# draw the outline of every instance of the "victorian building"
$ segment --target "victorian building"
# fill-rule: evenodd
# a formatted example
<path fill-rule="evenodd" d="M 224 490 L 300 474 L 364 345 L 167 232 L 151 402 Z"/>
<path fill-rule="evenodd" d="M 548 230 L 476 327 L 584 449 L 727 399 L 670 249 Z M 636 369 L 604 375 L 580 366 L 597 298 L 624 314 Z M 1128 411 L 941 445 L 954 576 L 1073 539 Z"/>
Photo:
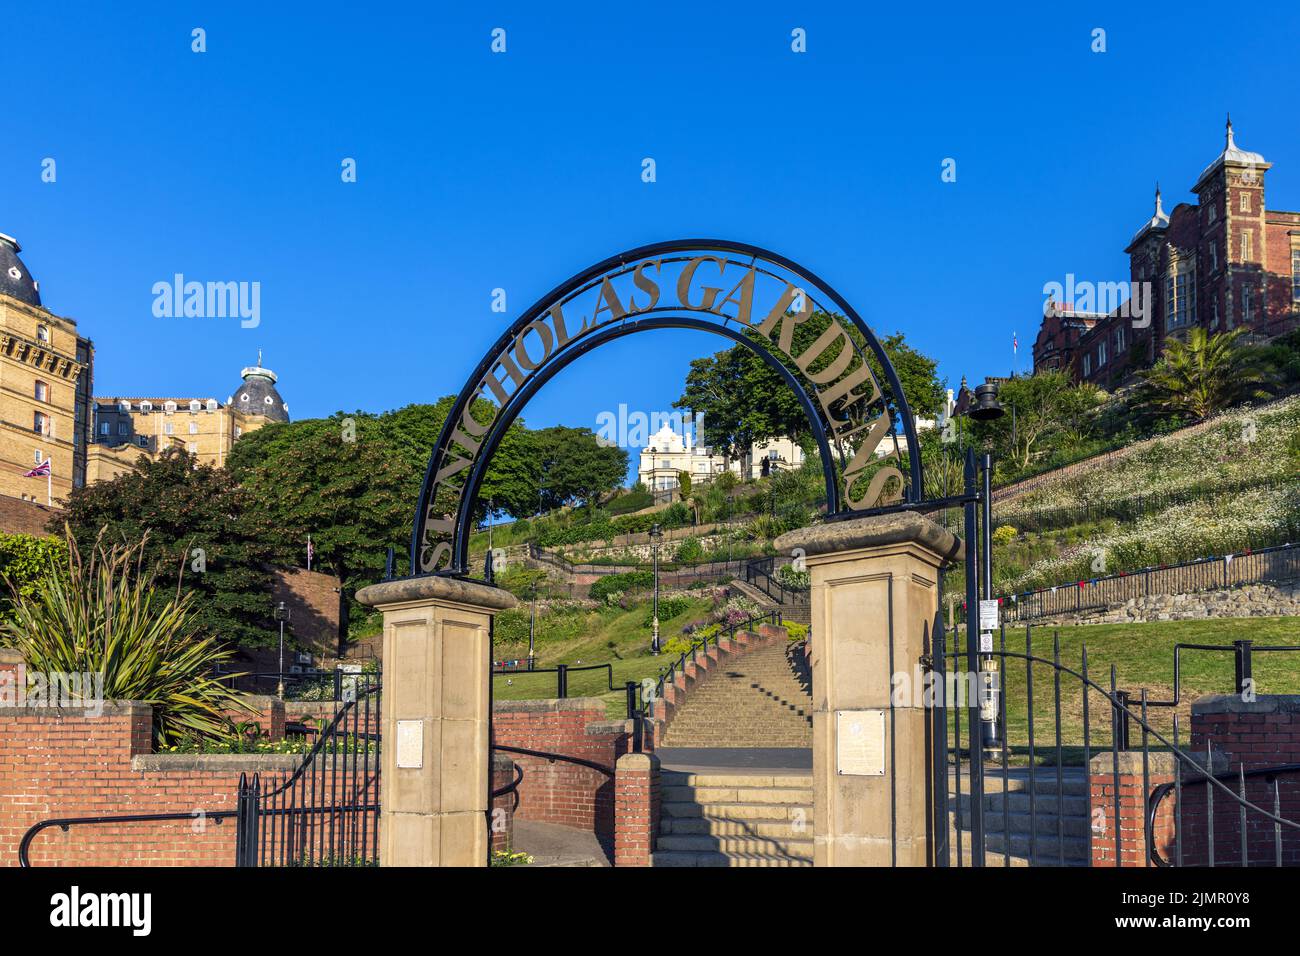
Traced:
<path fill-rule="evenodd" d="M 1167 213 L 1157 187 L 1153 213 L 1126 245 L 1131 267 L 1126 300 L 1107 311 L 1072 301 L 1049 301 L 1033 350 L 1035 371 L 1055 369 L 1067 370 L 1076 381 L 1088 381 L 1108 389 L 1127 383 L 1135 372 L 1154 363 L 1169 338 L 1185 337 L 1190 328 L 1202 327 L 1212 334 L 1242 327 L 1253 341 L 1265 341 L 1300 327 L 1300 213 L 1267 209 L 1264 182 L 1271 165 L 1261 154 L 1238 148 L 1230 120 L 1223 151 L 1200 173 L 1191 188 L 1198 202 L 1180 203 Z"/>

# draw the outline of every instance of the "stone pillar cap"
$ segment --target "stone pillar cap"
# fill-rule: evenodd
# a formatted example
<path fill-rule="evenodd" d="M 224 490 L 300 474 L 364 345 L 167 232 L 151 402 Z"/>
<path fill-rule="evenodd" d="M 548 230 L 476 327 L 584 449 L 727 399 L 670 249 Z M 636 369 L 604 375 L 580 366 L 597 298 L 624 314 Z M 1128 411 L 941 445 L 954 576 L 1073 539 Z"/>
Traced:
<path fill-rule="evenodd" d="M 471 606 L 491 611 L 507 610 L 516 606 L 517 599 L 507 590 L 468 579 L 435 575 L 425 575 L 382 582 L 364 587 L 356 593 L 356 599 L 363 605 L 382 608 L 386 606 L 422 601 L 441 601 Z"/>
<path fill-rule="evenodd" d="M 795 530 L 779 536 L 773 543 L 777 551 L 789 553 L 797 547 L 809 556 L 909 542 L 917 543 L 948 561 L 955 561 L 964 557 L 965 552 L 963 542 L 942 526 L 915 512 L 903 511 L 865 517 L 831 521 Z"/>

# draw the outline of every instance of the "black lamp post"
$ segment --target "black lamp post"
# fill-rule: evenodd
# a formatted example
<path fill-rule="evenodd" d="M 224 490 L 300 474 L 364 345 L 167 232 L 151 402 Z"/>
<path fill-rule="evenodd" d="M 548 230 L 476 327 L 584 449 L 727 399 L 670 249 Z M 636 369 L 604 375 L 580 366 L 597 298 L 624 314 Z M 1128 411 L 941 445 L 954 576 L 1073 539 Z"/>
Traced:
<path fill-rule="evenodd" d="M 1000 750 L 998 720 L 998 662 L 992 655 L 992 632 L 981 632 L 979 667 L 981 742 L 985 750 Z M 984 600 L 993 600 L 991 577 L 991 454 L 984 452 L 980 462 L 981 533 L 980 538 L 980 594 Z M 966 413 L 975 421 L 992 422 L 1006 414 L 998 398 L 997 384 L 987 381 L 973 389 L 974 403 Z M 978 607 L 971 607 L 968 601 L 967 614 L 978 616 Z M 968 594 L 975 590 L 968 581 Z"/>
<path fill-rule="evenodd" d="M 277 695 L 283 701 L 285 688 L 284 681 L 284 623 L 291 618 L 291 609 L 287 608 L 285 602 L 281 601 L 276 606 L 273 612 L 274 619 L 279 622 L 279 665 Z"/>
<path fill-rule="evenodd" d="M 652 654 L 660 654 L 658 605 L 659 587 L 659 548 L 662 531 L 660 526 L 657 522 L 652 527 L 649 533 L 652 542 L 653 564 L 653 602 L 652 625 Z"/>

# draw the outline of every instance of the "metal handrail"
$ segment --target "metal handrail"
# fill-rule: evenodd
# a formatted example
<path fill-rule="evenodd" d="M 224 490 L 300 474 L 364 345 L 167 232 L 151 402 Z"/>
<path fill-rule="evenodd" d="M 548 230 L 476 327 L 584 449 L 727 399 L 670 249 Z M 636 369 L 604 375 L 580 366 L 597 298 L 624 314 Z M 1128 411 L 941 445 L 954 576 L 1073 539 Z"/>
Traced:
<path fill-rule="evenodd" d="M 20 867 L 31 868 L 29 856 L 30 845 L 35 836 L 46 828 L 57 826 L 65 833 L 73 825 L 85 825 L 176 820 L 211 819 L 220 824 L 225 818 L 238 816 L 239 810 L 227 810 L 223 811 L 205 811 L 200 814 L 193 811 L 147 814 L 109 815 L 49 819 L 38 822 L 29 828 L 21 839 L 18 852 Z"/>
<path fill-rule="evenodd" d="M 501 745 L 492 745 L 491 749 L 511 753 L 542 758 L 551 761 L 559 760 L 587 767 L 602 773 L 613 778 L 615 772 L 613 768 L 585 759 L 562 754 Z"/>

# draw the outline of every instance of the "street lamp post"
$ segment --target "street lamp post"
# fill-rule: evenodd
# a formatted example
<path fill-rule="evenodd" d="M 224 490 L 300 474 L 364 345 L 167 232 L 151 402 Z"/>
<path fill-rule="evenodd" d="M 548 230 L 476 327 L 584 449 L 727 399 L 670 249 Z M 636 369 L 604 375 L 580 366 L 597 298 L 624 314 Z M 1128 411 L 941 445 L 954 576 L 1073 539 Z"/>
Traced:
<path fill-rule="evenodd" d="M 998 695 L 1001 691 L 999 684 L 998 661 L 992 656 L 993 636 L 991 632 L 982 632 L 980 636 L 981 648 L 979 683 L 980 701 L 981 744 L 984 750 L 997 751 L 1002 749 L 998 723 L 999 712 Z M 986 452 L 980 459 L 980 532 L 978 543 L 968 540 L 967 547 L 976 546 L 982 557 L 977 570 L 968 563 L 968 571 L 975 571 L 979 583 L 968 582 L 968 594 L 977 594 L 987 601 L 993 601 L 991 569 L 991 486 L 992 456 Z M 974 388 L 975 405 L 967 413 L 976 421 L 992 422 L 1004 416 L 1006 411 L 998 400 L 997 384 L 987 382 Z M 979 620 L 978 608 L 967 603 L 968 620 Z"/>
<path fill-rule="evenodd" d="M 283 701 L 285 688 L 284 681 L 284 630 L 285 622 L 291 617 L 291 609 L 287 608 L 285 602 L 281 600 L 274 610 L 274 619 L 279 622 L 279 662 L 277 696 Z"/>
<path fill-rule="evenodd" d="M 529 636 L 528 670 L 533 672 L 535 665 L 535 630 L 536 608 L 536 582 L 534 581 L 532 585 L 531 594 L 531 606 Z"/>
<path fill-rule="evenodd" d="M 662 533 L 660 525 L 656 523 L 652 527 L 649 533 L 652 541 L 653 563 L 653 601 L 652 624 L 652 654 L 658 655 L 660 651 L 658 605 L 659 587 L 659 546 Z"/>

